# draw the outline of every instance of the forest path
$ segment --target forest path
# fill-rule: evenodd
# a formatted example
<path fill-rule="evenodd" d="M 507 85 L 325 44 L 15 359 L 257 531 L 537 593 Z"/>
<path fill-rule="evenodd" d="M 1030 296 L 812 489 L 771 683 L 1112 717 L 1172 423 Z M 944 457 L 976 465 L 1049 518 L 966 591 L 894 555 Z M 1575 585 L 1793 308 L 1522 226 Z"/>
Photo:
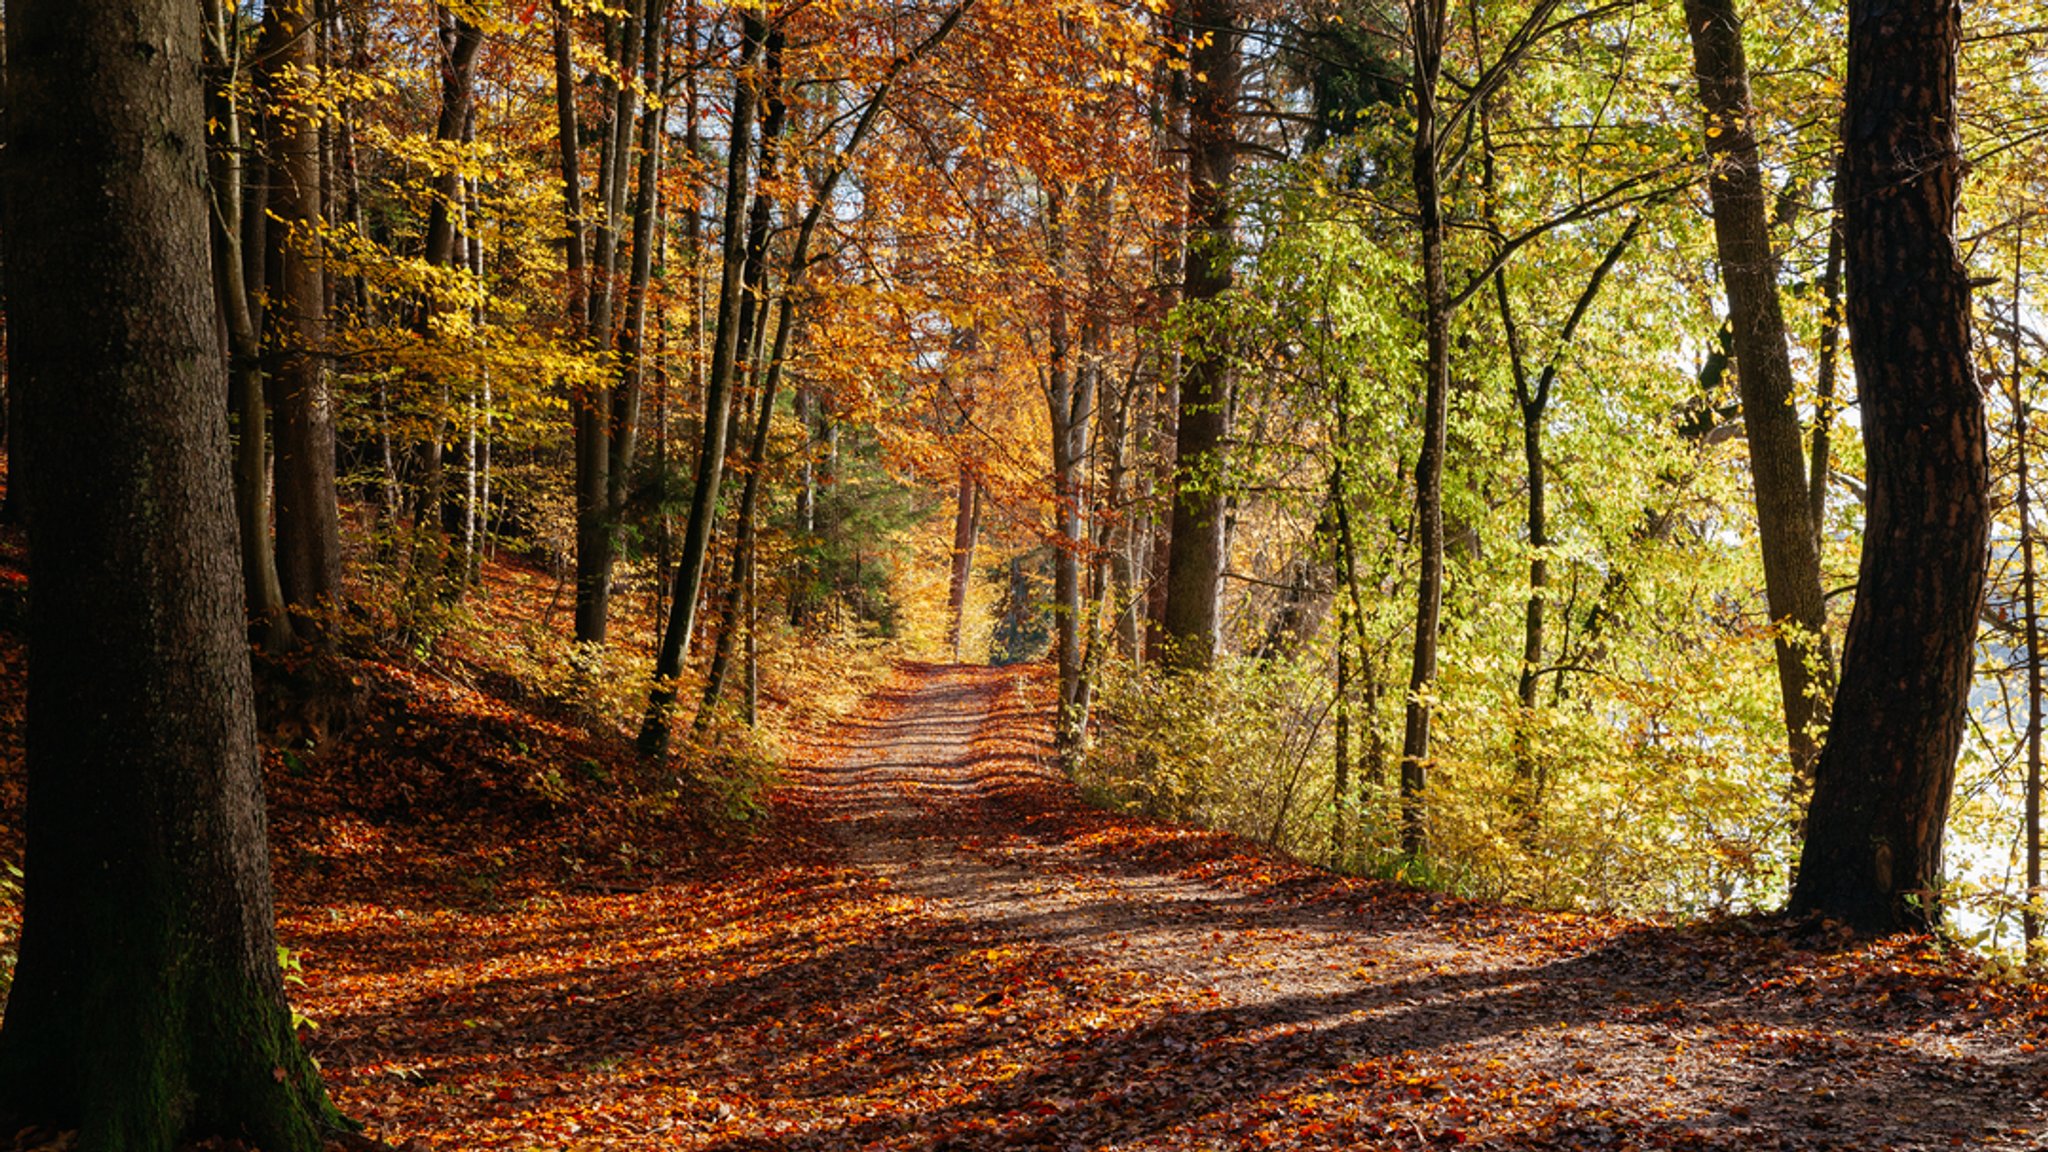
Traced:
<path fill-rule="evenodd" d="M 1386 885 L 1339 882 L 1227 839 L 1090 813 L 1048 766 L 1049 706 L 1028 678 L 993 668 L 915 665 L 797 780 L 799 797 L 854 862 L 981 949 L 1030 951 L 1059 971 L 1089 973 L 1077 988 L 1118 990 L 1069 1010 L 1116 1008 L 1136 1013 L 1050 1054 L 1020 1028 L 1016 1075 L 982 1086 L 973 1105 L 920 1122 L 921 1134 L 942 1144 L 946 1125 L 999 1116 L 1005 1144 L 1060 1148 L 1369 1146 L 1927 1148 L 2036 1145 L 2048 1077 L 2030 1042 L 1970 1026 L 1932 992 L 1886 988 L 1877 976 L 1772 942 L 1703 937 L 1597 918 L 1545 916 L 1443 900 Z M 990 1049 L 1005 1047 L 1002 989 L 991 985 L 980 1006 Z M 909 1147 L 856 1125 L 824 1145 Z"/>
<path fill-rule="evenodd" d="M 554 842 L 527 832 L 430 857 L 398 849 L 394 828 L 346 815 L 299 822 L 282 938 L 306 959 L 295 1001 L 320 1025 L 309 1040 L 341 1107 L 390 1142 L 439 1151 L 921 1152 L 1286 1149 L 1826 1149 L 2048 1148 L 2048 995 L 1980 980 L 1970 965 L 1910 937 L 1821 951 L 1819 939 L 1669 929 L 1615 918 L 1529 912 L 1322 873 L 1231 836 L 1093 810 L 1050 765 L 1051 690 L 1046 670 L 904 665 L 850 717 L 800 741 L 763 835 L 719 849 L 686 837 L 664 849 L 638 830 L 565 822 L 577 834 L 615 845 L 616 868 L 556 867 Z"/>

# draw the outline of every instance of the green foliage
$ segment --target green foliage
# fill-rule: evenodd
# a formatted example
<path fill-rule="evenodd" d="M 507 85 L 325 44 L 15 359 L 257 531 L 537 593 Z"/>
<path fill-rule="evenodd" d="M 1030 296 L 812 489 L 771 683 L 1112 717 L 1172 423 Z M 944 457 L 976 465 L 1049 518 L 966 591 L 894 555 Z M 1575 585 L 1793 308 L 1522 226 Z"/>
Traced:
<path fill-rule="evenodd" d="M 991 631 L 988 661 L 999 666 L 1033 661 L 1042 658 L 1052 645 L 1054 631 L 1052 554 L 1049 548 L 1043 548 L 1011 558 L 1006 565 L 991 568 L 986 578 L 1001 585 L 995 612 L 995 623 Z"/>
<path fill-rule="evenodd" d="M 793 560 L 785 567 L 784 590 L 792 620 L 834 631 L 859 630 L 887 640 L 902 629 L 897 591 L 904 568 L 913 558 L 906 530 L 933 515 L 939 499 L 932 493 L 901 478 L 888 467 L 879 442 L 867 431 L 848 427 L 840 433 L 833 459 L 818 483 L 814 532 L 795 531 L 796 525 L 782 525 Z"/>
<path fill-rule="evenodd" d="M 685 794 L 694 800 L 694 806 L 714 825 L 727 830 L 753 830 L 769 818 L 768 795 L 781 781 L 780 769 L 787 756 L 773 736 L 763 730 L 722 718 L 704 731 L 692 734 L 683 760 L 688 766 L 682 785 Z"/>
<path fill-rule="evenodd" d="M 306 982 L 303 973 L 303 958 L 300 953 L 279 944 L 276 948 L 277 961 L 284 984 L 288 987 L 306 987 Z M 310 1031 L 318 1028 L 317 1023 L 300 1012 L 295 1006 L 290 1011 L 291 1026 L 295 1032 L 302 1030 Z"/>
<path fill-rule="evenodd" d="M 1327 766 L 1330 702 L 1320 669 L 1305 663 L 1287 664 L 1226 657 L 1212 669 L 1165 676 L 1138 675 L 1123 665 L 1108 670 L 1102 689 L 1103 734 L 1076 777 L 1084 792 L 1115 807 L 1153 817 L 1223 828 L 1307 856 L 1327 833 L 1330 798 Z"/>

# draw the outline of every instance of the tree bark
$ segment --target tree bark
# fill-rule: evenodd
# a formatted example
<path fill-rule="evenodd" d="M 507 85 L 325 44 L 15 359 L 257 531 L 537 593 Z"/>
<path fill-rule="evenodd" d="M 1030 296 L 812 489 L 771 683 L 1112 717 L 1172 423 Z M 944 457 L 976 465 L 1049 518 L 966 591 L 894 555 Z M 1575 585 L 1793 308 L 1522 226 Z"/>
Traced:
<path fill-rule="evenodd" d="M 632 208 L 632 263 L 628 274 L 626 314 L 619 339 L 622 369 L 612 394 L 608 474 L 608 514 L 614 534 L 625 513 L 639 438 L 641 398 L 646 372 L 648 294 L 653 277 L 657 224 L 664 214 L 659 189 L 665 108 L 655 105 L 640 110 L 639 149 Z M 642 83 L 650 92 L 660 92 L 663 79 L 663 54 L 659 49 L 659 38 L 668 0 L 647 0 L 644 14 Z"/>
<path fill-rule="evenodd" d="M 8 8 L 7 268 L 37 290 L 10 300 L 10 360 L 39 457 L 33 472 L 27 740 L 26 887 L 19 964 L 0 1033 L 0 1113 L 9 1123 L 78 1130 L 83 1152 L 167 1152 L 182 1141 L 211 1136 L 249 1140 L 271 1152 L 312 1152 L 338 1121 L 292 1031 L 278 961 L 236 534 L 206 221 L 200 9 L 188 0 L 17 0 Z"/>
<path fill-rule="evenodd" d="M 341 566 L 333 400 L 325 367 L 326 297 L 319 233 L 322 220 L 318 100 L 311 87 L 317 80 L 313 0 L 279 0 L 266 6 L 262 24 L 260 83 L 270 103 L 268 144 L 270 165 L 266 339 L 271 340 L 275 452 L 273 463 L 277 570 L 285 601 L 299 613 L 320 613 L 340 594 Z"/>
<path fill-rule="evenodd" d="M 972 467 L 963 460 L 959 468 L 956 495 L 956 511 L 951 557 L 948 603 L 949 620 L 948 645 L 953 660 L 960 660 L 964 613 L 972 579 L 973 561 L 979 529 L 979 485 Z"/>
<path fill-rule="evenodd" d="M 1954 0 L 1851 0 L 1842 171 L 1848 328 L 1862 405 L 1867 465 L 1866 534 L 1830 738 L 1820 754 L 1792 910 L 1818 912 L 1870 932 L 1925 925 L 1937 919 L 1944 825 L 1967 711 L 1987 562 L 1988 478 L 1985 414 L 1971 359 L 1969 284 L 1952 233 L 1963 166 L 1956 134 L 1960 10 Z"/>
<path fill-rule="evenodd" d="M 757 558 L 758 507 L 765 473 L 775 403 L 794 322 L 794 302 L 784 293 L 770 359 L 760 386 L 754 428 L 745 462 L 745 472 L 728 583 L 721 604 L 717 644 L 706 678 L 702 701 L 694 726 L 701 731 L 709 726 L 724 688 L 738 634 L 742 626 L 742 607 L 750 608 Z M 751 645 L 753 633 L 751 621 L 745 623 Z"/>
<path fill-rule="evenodd" d="M 1729 306 L 1765 578 L 1767 609 L 1777 631 L 1776 658 L 1792 768 L 1792 799 L 1796 808 L 1806 801 L 1831 679 L 1817 526 L 1813 516 L 1787 336 L 1778 289 L 1778 262 L 1772 249 L 1741 23 L 1732 0 L 1686 0 L 1685 9 L 1706 125 L 1706 145 L 1717 248 Z"/>
<path fill-rule="evenodd" d="M 610 579 L 609 528 L 607 523 L 609 450 L 606 433 L 611 403 L 603 385 L 584 380 L 573 387 L 570 401 L 573 441 L 576 530 L 575 593 L 572 633 L 578 643 L 602 644 L 606 638 Z M 564 0 L 556 0 L 553 9 L 553 47 L 568 286 L 566 325 L 571 343 L 581 347 L 588 341 L 591 325 L 591 279 L 586 225 L 582 206 L 580 132 L 576 104 L 573 28 Z"/>
<path fill-rule="evenodd" d="M 725 459 L 728 418 L 740 340 L 739 314 L 745 269 L 747 209 L 751 180 L 753 150 L 749 142 L 759 97 L 759 77 L 755 75 L 763 54 L 766 30 L 759 16 L 746 12 L 741 18 L 743 44 L 740 63 L 735 75 L 723 216 L 722 268 L 711 363 L 705 390 L 705 416 L 690 509 L 647 711 L 638 738 L 639 755 L 652 760 L 666 756 L 675 689 L 698 612 L 703 574 Z"/>
<path fill-rule="evenodd" d="M 1431 695 L 1436 672 L 1444 567 L 1444 530 L 1442 495 L 1449 386 L 1449 325 L 1451 306 L 1444 262 L 1445 228 L 1441 202 L 1437 91 L 1446 26 L 1446 10 L 1441 0 L 1414 0 L 1410 7 L 1414 57 L 1412 84 L 1415 106 L 1412 172 L 1421 242 L 1425 339 L 1423 440 L 1416 469 L 1416 516 L 1420 551 L 1415 619 L 1400 769 L 1402 850 L 1411 855 L 1421 854 L 1427 843 L 1424 798 L 1427 782 L 1432 716 Z"/>
<path fill-rule="evenodd" d="M 1178 405 L 1171 523 L 1163 614 L 1164 660 L 1169 668 L 1202 669 L 1212 665 L 1220 640 L 1218 593 L 1224 562 L 1225 487 L 1223 474 L 1229 385 L 1228 360 L 1212 341 L 1187 364 Z M 1195 37 L 1190 55 L 1188 212 L 1193 236 L 1186 255 L 1182 299 L 1191 302 L 1212 300 L 1230 288 L 1234 219 L 1229 195 L 1237 159 L 1235 119 L 1240 90 L 1239 13 L 1237 0 L 1194 0 L 1190 7 Z"/>
<path fill-rule="evenodd" d="M 273 539 L 268 440 L 268 408 L 263 389 L 260 291 L 252 293 L 246 281 L 242 223 L 247 167 L 244 161 L 245 138 L 241 110 L 233 95 L 241 65 L 240 36 L 219 0 L 207 0 L 203 6 L 205 79 L 209 132 L 208 160 L 209 212 L 213 276 L 218 310 L 228 336 L 228 390 L 236 421 L 234 476 L 241 559 L 248 612 L 265 648 L 275 652 L 290 648 L 293 637 L 277 569 Z"/>

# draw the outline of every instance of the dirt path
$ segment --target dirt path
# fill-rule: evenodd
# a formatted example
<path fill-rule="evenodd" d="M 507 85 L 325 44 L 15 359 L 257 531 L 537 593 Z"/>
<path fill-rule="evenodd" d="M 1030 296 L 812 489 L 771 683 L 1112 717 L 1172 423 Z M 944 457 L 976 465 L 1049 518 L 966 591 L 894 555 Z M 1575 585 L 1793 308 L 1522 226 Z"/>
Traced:
<path fill-rule="evenodd" d="M 1335 879 L 1228 837 L 1088 810 L 1047 766 L 1047 684 L 1039 672 L 911 665 L 855 717 L 799 752 L 770 833 L 744 854 L 623 884 L 589 882 L 478 902 L 437 895 L 312 903 L 286 916 L 286 941 L 306 957 L 305 1010 L 321 1024 L 312 1042 L 343 1107 L 387 1138 L 433 1149 L 685 1149 L 715 1152 L 1039 1149 L 1726 1149 L 2043 1147 L 2048 997 L 1993 984 L 1905 939 L 1831 953 L 1738 931 L 1709 934 L 1468 904 L 1383 884 Z"/>
<path fill-rule="evenodd" d="M 1033 744 L 1047 724 L 1016 678 L 992 669 L 910 668 L 900 695 L 841 758 L 804 774 L 810 801 L 857 864 L 921 901 L 921 911 L 998 947 L 1057 947 L 1149 990 L 1163 1004 L 1166 1035 L 1088 1055 L 1091 1061 L 1144 1064 L 1154 1042 L 1173 1055 L 1176 1083 L 1210 1083 L 1239 1104 L 1146 1112 L 1125 1101 L 1035 1122 L 1023 1136 L 1053 1146 L 1071 1128 L 1079 1146 L 1200 1146 L 1320 1145 L 1324 1124 L 1394 1147 L 1488 1141 L 1593 1146 L 1948 1148 L 1957 1144 L 2039 1147 L 2045 1067 L 2027 1039 L 1953 1018 L 1935 994 L 1833 986 L 1824 957 L 1611 924 L 1496 912 L 1476 924 L 1469 909 L 1371 885 L 1332 885 L 1279 862 L 1237 860 L 1232 883 L 1201 879 L 1203 861 L 1176 854 L 1150 864 L 1116 849 L 1141 846 L 1144 831 L 1076 811 Z M 1241 1107 L 1281 1094 L 1290 1118 L 1268 1128 L 1243 1128 Z M 1056 1073 L 1037 1095 L 1059 1096 Z"/>

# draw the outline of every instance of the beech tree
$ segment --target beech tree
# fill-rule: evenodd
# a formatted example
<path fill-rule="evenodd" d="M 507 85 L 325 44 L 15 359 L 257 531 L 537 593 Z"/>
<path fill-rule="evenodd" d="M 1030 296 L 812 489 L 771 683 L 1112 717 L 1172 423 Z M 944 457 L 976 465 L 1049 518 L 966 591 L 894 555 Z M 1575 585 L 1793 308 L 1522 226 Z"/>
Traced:
<path fill-rule="evenodd" d="M 303 611 L 315 610 L 340 592 L 341 562 L 336 483 L 334 403 L 324 361 L 327 330 L 325 276 L 318 231 L 323 211 L 314 11 L 312 0 L 283 0 L 266 5 L 259 48 L 259 81 L 270 103 L 266 277 L 269 317 L 263 331 L 275 360 L 271 378 L 275 449 L 273 475 L 277 573 L 287 605 Z"/>
<path fill-rule="evenodd" d="M 6 266 L 35 289 L 10 300 L 9 357 L 29 436 L 39 447 L 29 542 L 35 595 L 29 622 L 25 891 L 18 967 L 0 1030 L 0 1114 L 8 1124 L 77 1129 L 85 1152 L 162 1152 L 206 1135 L 248 1140 L 269 1152 L 311 1152 L 339 1122 L 294 1034 L 279 968 L 243 606 L 208 244 L 199 8 L 187 0 L 17 0 L 7 12 Z"/>
<path fill-rule="evenodd" d="M 1798 417 L 1788 337 L 1778 287 L 1779 262 L 1772 247 L 1741 21 L 1732 0 L 1687 0 L 1685 11 L 1706 122 L 1705 132 L 1716 245 L 1729 308 L 1770 617 L 1778 629 L 1776 660 L 1792 766 L 1792 796 L 1803 803 L 1820 743 L 1815 728 L 1826 721 L 1830 674 L 1818 533 Z M 1814 485 L 1825 485 L 1823 465 L 1816 467 Z"/>
<path fill-rule="evenodd" d="M 1163 655 L 1169 666 L 1206 668 L 1213 661 L 1219 637 L 1218 592 L 1225 561 L 1223 532 L 1226 494 L 1221 484 L 1222 452 L 1227 433 L 1228 363 L 1222 351 L 1212 345 L 1189 357 L 1180 386 L 1175 442 L 1171 524 L 1167 553 L 1162 632 L 1168 644 Z M 1182 299 L 1192 302 L 1210 301 L 1229 290 L 1232 280 L 1230 245 L 1235 225 L 1229 192 L 1237 162 L 1236 115 L 1240 92 L 1239 12 L 1236 0 L 1193 0 L 1188 105 L 1188 208 L 1190 239 L 1185 257 Z"/>
<path fill-rule="evenodd" d="M 1986 568 L 1989 514 L 1986 416 L 1972 361 L 1969 278 L 1957 254 L 1953 225 L 1964 167 L 1956 135 L 1960 9 L 1950 0 L 1851 0 L 1841 167 L 1847 318 L 1862 407 L 1868 490 L 1864 545 L 1830 738 L 1820 754 L 1792 910 L 1825 914 L 1866 930 L 1888 930 L 1928 924 L 1937 917 L 1944 826 L 1967 714 Z"/>

